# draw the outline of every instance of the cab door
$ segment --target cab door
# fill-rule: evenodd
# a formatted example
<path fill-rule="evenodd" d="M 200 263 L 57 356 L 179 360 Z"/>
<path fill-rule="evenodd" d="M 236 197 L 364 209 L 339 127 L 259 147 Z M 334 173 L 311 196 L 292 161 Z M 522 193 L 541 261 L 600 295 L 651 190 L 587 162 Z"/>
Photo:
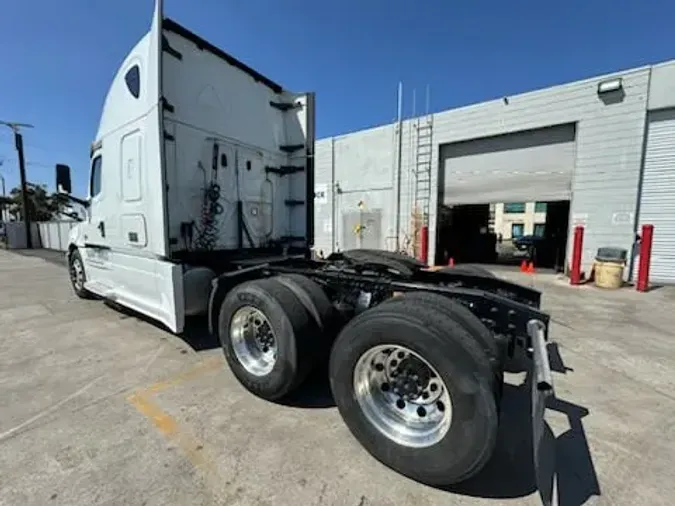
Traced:
<path fill-rule="evenodd" d="M 106 175 L 104 169 L 104 163 L 102 151 L 100 148 L 92 152 L 89 185 L 89 204 L 88 218 L 84 233 L 84 259 L 87 276 L 86 288 L 95 293 L 104 296 L 110 288 L 111 272 L 109 230 L 110 206 L 111 192 L 109 186 L 105 184 Z"/>

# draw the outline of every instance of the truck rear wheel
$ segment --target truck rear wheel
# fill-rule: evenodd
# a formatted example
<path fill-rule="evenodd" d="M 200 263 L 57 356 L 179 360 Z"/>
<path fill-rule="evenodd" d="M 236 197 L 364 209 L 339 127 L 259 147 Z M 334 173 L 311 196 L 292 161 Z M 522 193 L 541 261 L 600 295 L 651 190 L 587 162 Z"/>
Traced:
<path fill-rule="evenodd" d="M 314 350 L 313 365 L 326 364 L 332 344 L 341 325 L 336 311 L 329 297 L 320 285 L 306 276 L 297 274 L 284 274 L 272 278 L 283 284 L 290 289 L 304 306 L 314 321 L 318 329 L 313 341 Z"/>
<path fill-rule="evenodd" d="M 330 383 L 340 414 L 355 437 L 376 459 L 400 473 L 418 481 L 436 486 L 447 485 L 463 481 L 477 473 L 488 461 L 496 444 L 498 416 L 494 393 L 494 378 L 487 355 L 462 326 L 438 310 L 420 302 L 404 300 L 397 304 L 383 304 L 356 317 L 342 330 L 333 347 L 330 360 Z"/>
<path fill-rule="evenodd" d="M 503 355 L 492 332 L 485 326 L 481 320 L 462 304 L 447 297 L 438 294 L 425 292 L 408 292 L 399 297 L 389 299 L 382 304 L 395 304 L 419 302 L 444 313 L 449 316 L 460 325 L 465 331 L 469 333 L 485 352 L 490 362 L 495 378 L 495 394 L 497 403 L 499 404 L 503 388 Z"/>
<path fill-rule="evenodd" d="M 317 325 L 324 334 L 328 334 L 332 331 L 335 317 L 335 310 L 329 298 L 320 285 L 306 276 L 298 274 L 283 274 L 273 278 L 288 287 L 294 293 L 309 312 Z M 330 341 L 326 339 L 327 344 Z"/>
<path fill-rule="evenodd" d="M 314 364 L 317 351 L 317 341 L 321 336 L 317 325 L 306 308 L 291 289 L 273 278 L 242 283 L 230 291 L 222 303 L 219 315 L 219 335 L 226 359 L 233 373 L 244 387 L 261 398 L 277 400 L 291 392 L 304 380 Z"/>

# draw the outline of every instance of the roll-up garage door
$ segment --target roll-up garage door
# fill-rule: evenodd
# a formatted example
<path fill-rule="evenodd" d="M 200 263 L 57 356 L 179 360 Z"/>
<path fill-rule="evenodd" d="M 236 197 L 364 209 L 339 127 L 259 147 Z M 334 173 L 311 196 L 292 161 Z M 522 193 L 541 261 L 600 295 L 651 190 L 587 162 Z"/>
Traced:
<path fill-rule="evenodd" d="M 443 171 L 443 201 L 446 205 L 467 204 L 567 200 L 571 199 L 571 184 L 575 163 L 575 124 L 558 126 L 448 144 L 441 147 L 441 155 Z"/>
<path fill-rule="evenodd" d="M 650 279 L 658 283 L 675 283 L 675 109 L 650 112 L 648 120 L 647 138 L 642 180 L 639 213 L 639 224 L 654 224 L 654 232 L 650 270 Z M 633 263 L 637 267 L 639 258 Z"/>

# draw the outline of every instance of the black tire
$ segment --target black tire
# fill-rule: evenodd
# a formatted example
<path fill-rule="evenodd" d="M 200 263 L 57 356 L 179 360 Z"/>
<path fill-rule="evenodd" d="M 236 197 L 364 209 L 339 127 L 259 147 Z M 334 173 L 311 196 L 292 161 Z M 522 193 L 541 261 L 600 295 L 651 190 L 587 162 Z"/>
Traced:
<path fill-rule="evenodd" d="M 305 307 L 312 317 L 319 330 L 320 334 L 315 337 L 322 356 L 327 357 L 338 329 L 337 313 L 330 299 L 321 286 L 317 283 L 304 275 L 296 274 L 284 274 L 272 278 L 283 284 L 291 290 Z"/>
<path fill-rule="evenodd" d="M 399 297 L 391 298 L 381 304 L 412 304 L 418 302 L 443 313 L 449 316 L 459 324 L 469 333 L 480 346 L 489 359 L 496 383 L 495 390 L 496 401 L 499 406 L 503 385 L 503 359 L 501 350 L 492 332 L 485 326 L 481 320 L 462 304 L 442 295 L 424 292 L 408 292 Z"/>
<path fill-rule="evenodd" d="M 77 296 L 82 299 L 94 299 L 96 296 L 83 287 L 86 280 L 86 273 L 83 260 L 78 250 L 74 249 L 70 254 L 68 258 L 69 268 L 69 277 L 74 291 Z M 81 271 L 81 277 L 78 277 L 76 273 L 78 268 L 78 264 Z"/>
<path fill-rule="evenodd" d="M 402 254 L 377 250 L 358 249 L 354 250 L 347 250 L 340 255 L 354 265 L 360 265 L 365 267 L 372 266 L 377 266 L 381 268 L 396 272 L 404 277 L 411 277 L 413 273 L 423 267 L 418 261 L 413 258 Z"/>
<path fill-rule="evenodd" d="M 353 250 L 348 250 L 343 253 L 346 257 L 358 258 L 358 256 L 363 255 L 373 256 L 373 255 L 392 260 L 406 264 L 409 268 L 418 269 L 426 267 L 424 263 L 413 257 L 404 253 L 395 252 L 383 250 L 369 249 L 355 249 Z"/>
<path fill-rule="evenodd" d="M 493 278 L 497 277 L 492 272 L 485 268 L 481 266 L 470 264 L 462 264 L 452 267 L 444 267 L 437 272 L 446 272 L 463 273 L 467 274 L 488 277 Z"/>
<path fill-rule="evenodd" d="M 220 308 L 218 325 L 219 335 L 226 359 L 234 375 L 246 389 L 260 397 L 269 400 L 278 400 L 291 392 L 302 383 L 312 368 L 319 350 L 317 346 L 318 328 L 311 315 L 291 289 L 274 279 L 253 280 L 241 284 L 232 289 L 225 298 Z M 256 375 L 246 369 L 235 352 L 230 327 L 233 316 L 243 307 L 251 307 L 261 312 L 265 317 L 274 334 L 277 350 L 276 360 L 271 370 L 263 375 Z"/>
<path fill-rule="evenodd" d="M 330 359 L 330 381 L 335 400 L 342 417 L 355 438 L 379 461 L 400 473 L 420 482 L 436 486 L 450 485 L 466 480 L 481 470 L 491 457 L 497 439 L 498 413 L 493 393 L 494 379 L 488 358 L 472 336 L 457 322 L 439 311 L 417 301 L 403 301 L 398 304 L 383 304 L 356 317 L 342 330 L 333 347 Z M 447 387 L 452 403 L 452 419 L 448 429 L 441 439 L 430 446 L 415 447 L 399 444 L 385 435 L 370 422 L 359 403 L 354 387 L 354 370 L 361 356 L 377 345 L 396 345 L 403 346 L 424 358 L 436 371 Z"/>

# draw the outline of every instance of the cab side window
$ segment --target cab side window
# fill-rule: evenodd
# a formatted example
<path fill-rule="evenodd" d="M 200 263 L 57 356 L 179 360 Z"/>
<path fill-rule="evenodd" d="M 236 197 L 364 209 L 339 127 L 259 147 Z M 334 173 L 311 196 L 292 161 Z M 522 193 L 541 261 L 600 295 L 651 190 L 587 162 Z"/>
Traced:
<path fill-rule="evenodd" d="M 125 75 L 125 80 L 128 90 L 134 98 L 139 98 L 140 94 L 140 70 L 138 65 L 135 65 L 129 69 Z"/>
<path fill-rule="evenodd" d="M 93 159 L 91 168 L 90 191 L 90 196 L 93 198 L 99 194 L 101 190 L 101 180 L 102 160 L 102 156 L 98 155 Z"/>

